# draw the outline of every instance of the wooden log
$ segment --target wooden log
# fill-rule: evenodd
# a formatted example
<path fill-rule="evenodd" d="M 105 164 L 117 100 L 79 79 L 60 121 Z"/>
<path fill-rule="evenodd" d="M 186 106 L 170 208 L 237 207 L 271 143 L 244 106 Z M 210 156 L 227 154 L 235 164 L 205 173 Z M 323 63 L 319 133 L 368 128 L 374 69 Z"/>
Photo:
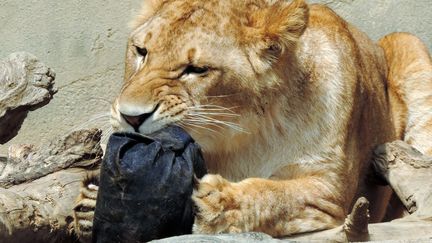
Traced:
<path fill-rule="evenodd" d="M 23 52 L 10 54 L 6 59 L 0 61 L 0 144 L 4 144 L 15 136 L 20 128 L 29 111 L 39 108 L 49 103 L 56 91 L 54 86 L 55 73 L 48 67 L 31 54 Z"/>
<path fill-rule="evenodd" d="M 365 241 L 369 240 L 369 232 L 368 228 L 369 220 L 369 203 L 367 199 L 361 196 L 356 202 L 350 215 L 348 215 L 342 228 L 346 236 L 347 240 L 351 242 L 358 241 Z"/>
<path fill-rule="evenodd" d="M 398 241 L 421 242 L 430 242 L 432 239 L 432 221 L 415 219 L 410 220 L 406 219 L 400 219 L 389 222 L 372 224 L 368 224 L 368 232 L 369 230 L 367 241 L 392 241 L 400 242 Z M 329 230 L 298 235 L 285 238 L 284 239 L 294 240 L 298 242 L 308 242 L 312 241 L 323 242 L 355 242 L 366 241 L 364 240 L 352 240 L 347 238 L 342 226 L 337 228 Z"/>
<path fill-rule="evenodd" d="M 389 184 L 393 189 L 407 209 L 414 216 L 418 218 L 432 218 L 432 157 L 424 155 L 409 145 L 402 141 L 396 141 L 394 142 L 385 144 L 378 147 L 375 151 L 373 163 L 375 169 Z"/>
<path fill-rule="evenodd" d="M 5 164 L 0 167 L 0 187 L 6 188 L 26 182 L 29 182 L 55 172 L 68 168 L 72 166 L 77 167 L 77 166 L 86 167 L 97 162 L 103 154 L 102 150 L 99 144 L 102 134 L 101 130 L 94 129 L 90 130 L 83 130 L 74 132 L 63 138 L 45 145 L 38 147 L 31 145 L 12 145 L 9 149 L 9 156 Z"/>
<path fill-rule="evenodd" d="M 102 131 L 94 129 L 94 130 L 74 132 L 64 138 L 45 146 L 36 147 L 32 146 L 14 146 L 1 175 L 2 181 L 0 191 L 0 242 L 77 242 L 76 237 L 71 232 L 73 208 L 79 192 L 80 185 L 88 173 L 99 169 L 102 153 L 99 141 Z"/>

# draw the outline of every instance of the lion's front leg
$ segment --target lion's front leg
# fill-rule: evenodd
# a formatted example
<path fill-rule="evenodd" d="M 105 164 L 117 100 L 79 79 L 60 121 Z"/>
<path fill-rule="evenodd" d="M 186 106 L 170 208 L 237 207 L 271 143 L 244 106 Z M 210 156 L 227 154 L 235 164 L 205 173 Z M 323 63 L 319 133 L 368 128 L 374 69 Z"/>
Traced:
<path fill-rule="evenodd" d="M 80 242 L 83 243 L 91 242 L 92 236 L 94 214 L 96 203 L 97 195 L 99 187 L 99 177 L 98 173 L 93 173 L 88 175 L 88 177 L 83 180 L 80 190 L 80 193 L 76 201 L 73 214 L 74 218 L 73 229 Z"/>
<path fill-rule="evenodd" d="M 346 213 L 343 206 L 344 202 L 340 201 L 341 195 L 322 178 L 311 176 L 299 179 L 279 181 L 254 178 L 235 183 L 230 182 L 217 175 L 206 175 L 200 182 L 193 194 L 193 199 L 196 205 L 197 209 L 193 232 L 210 234 L 248 232 L 253 231 L 266 233 L 275 237 L 285 236 L 297 233 L 307 232 L 332 228 L 343 223 Z"/>

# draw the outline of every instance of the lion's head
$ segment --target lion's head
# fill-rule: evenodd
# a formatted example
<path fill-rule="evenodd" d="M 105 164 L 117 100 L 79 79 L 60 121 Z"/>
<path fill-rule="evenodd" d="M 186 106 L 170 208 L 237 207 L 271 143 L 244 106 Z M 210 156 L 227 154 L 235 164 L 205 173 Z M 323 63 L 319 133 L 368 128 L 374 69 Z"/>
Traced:
<path fill-rule="evenodd" d="M 242 1 L 222 0 L 146 0 L 140 16 L 135 20 L 128 43 L 124 84 L 119 95 L 112 106 L 112 119 L 114 128 L 124 131 L 133 131 L 146 134 L 156 131 L 171 123 L 185 128 L 199 142 L 204 146 L 212 146 L 217 145 L 206 138 L 223 134 L 223 138 L 231 138 L 245 132 L 254 132 L 258 125 L 249 119 L 254 116 L 263 116 L 264 110 L 273 108 L 274 99 L 287 94 L 296 88 L 294 82 L 299 75 L 298 70 L 291 66 L 296 64 L 293 58 L 297 41 L 304 31 L 307 24 L 308 7 L 303 0 L 295 0 L 291 3 L 283 0 L 248 0 Z"/>

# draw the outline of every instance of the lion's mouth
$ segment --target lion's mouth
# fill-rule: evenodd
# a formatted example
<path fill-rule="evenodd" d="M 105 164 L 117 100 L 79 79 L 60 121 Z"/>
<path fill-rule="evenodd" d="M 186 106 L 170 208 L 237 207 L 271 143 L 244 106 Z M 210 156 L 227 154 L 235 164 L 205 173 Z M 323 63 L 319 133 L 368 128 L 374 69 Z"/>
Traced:
<path fill-rule="evenodd" d="M 150 112 L 137 115 L 128 115 L 120 112 L 121 117 L 135 130 L 135 132 L 139 133 L 139 130 L 140 126 L 153 116 L 158 109 L 159 108 L 159 104 L 155 106 L 155 108 L 151 111 Z"/>
<path fill-rule="evenodd" d="M 144 135 L 148 135 L 153 133 L 166 127 L 172 125 L 176 125 L 178 121 L 182 119 L 184 111 L 175 113 L 167 111 L 167 104 L 163 102 L 158 102 L 152 106 L 144 108 L 136 106 L 131 106 L 123 105 L 122 107 L 118 105 L 113 107 L 111 115 L 112 113 L 111 123 L 114 131 L 118 132 L 122 132 L 137 133 Z M 142 112 L 143 110 L 149 112 Z"/>

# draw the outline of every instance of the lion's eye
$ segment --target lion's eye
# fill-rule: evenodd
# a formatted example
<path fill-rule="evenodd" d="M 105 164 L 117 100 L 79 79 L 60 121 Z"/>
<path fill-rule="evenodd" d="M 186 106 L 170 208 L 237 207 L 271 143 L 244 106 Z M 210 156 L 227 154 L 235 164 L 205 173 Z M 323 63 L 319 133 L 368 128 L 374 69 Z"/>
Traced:
<path fill-rule="evenodd" d="M 143 57 L 144 57 L 146 56 L 148 52 L 146 48 L 143 48 L 136 46 L 136 52 Z"/>
<path fill-rule="evenodd" d="M 209 68 L 205 66 L 201 67 L 194 66 L 192 65 L 188 65 L 183 72 L 183 74 L 204 74 L 208 72 L 209 70 Z"/>

